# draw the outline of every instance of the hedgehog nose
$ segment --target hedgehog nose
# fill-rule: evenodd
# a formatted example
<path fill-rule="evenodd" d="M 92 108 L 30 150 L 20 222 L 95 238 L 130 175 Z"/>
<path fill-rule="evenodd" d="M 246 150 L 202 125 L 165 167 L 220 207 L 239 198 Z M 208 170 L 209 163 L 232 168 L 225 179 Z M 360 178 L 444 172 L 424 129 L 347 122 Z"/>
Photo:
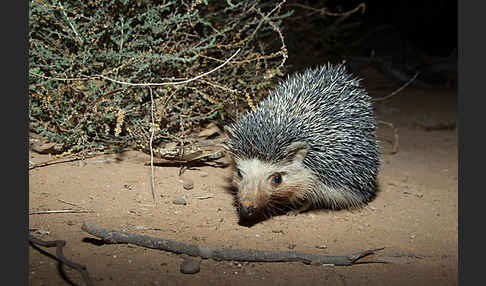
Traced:
<path fill-rule="evenodd" d="M 247 207 L 242 204 L 240 204 L 239 213 L 240 217 L 251 217 L 255 212 L 255 208 L 251 206 L 249 206 Z"/>

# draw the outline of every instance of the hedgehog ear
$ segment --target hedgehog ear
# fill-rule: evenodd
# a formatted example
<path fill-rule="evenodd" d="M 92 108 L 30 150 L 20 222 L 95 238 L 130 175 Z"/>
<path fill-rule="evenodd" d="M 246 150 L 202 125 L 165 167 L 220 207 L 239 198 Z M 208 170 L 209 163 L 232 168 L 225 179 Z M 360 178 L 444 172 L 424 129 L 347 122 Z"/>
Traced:
<path fill-rule="evenodd" d="M 285 150 L 285 155 L 288 161 L 297 161 L 302 162 L 306 156 L 308 151 L 308 144 L 305 142 L 295 142 L 288 146 Z"/>

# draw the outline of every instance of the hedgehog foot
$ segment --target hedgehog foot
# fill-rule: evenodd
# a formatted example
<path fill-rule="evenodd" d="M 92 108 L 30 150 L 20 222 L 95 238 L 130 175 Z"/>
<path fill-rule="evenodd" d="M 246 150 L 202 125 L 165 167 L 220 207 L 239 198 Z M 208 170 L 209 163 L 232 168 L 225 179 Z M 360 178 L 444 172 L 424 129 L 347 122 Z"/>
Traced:
<path fill-rule="evenodd" d="M 287 216 L 297 216 L 297 215 L 310 209 L 312 205 L 312 203 L 311 202 L 306 200 L 306 201 L 303 202 L 302 206 L 296 209 L 290 210 L 288 213 L 287 211 Z"/>

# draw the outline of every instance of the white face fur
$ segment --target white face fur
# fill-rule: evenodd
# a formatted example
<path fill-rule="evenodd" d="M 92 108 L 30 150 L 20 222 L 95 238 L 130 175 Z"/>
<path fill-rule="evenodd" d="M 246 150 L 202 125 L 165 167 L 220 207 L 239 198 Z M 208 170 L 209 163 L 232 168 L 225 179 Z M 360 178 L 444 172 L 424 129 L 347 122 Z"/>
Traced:
<path fill-rule="evenodd" d="M 251 207 L 256 209 L 269 208 L 278 208 L 279 203 L 289 203 L 297 207 L 305 201 L 305 192 L 315 188 L 314 183 L 317 178 L 304 166 L 302 162 L 307 152 L 307 145 L 297 145 L 292 149 L 288 151 L 292 153 L 289 159 L 279 164 L 274 164 L 256 159 L 235 159 L 235 169 L 233 179 L 233 184 L 238 190 L 237 196 L 240 204 L 246 207 Z"/>
<path fill-rule="evenodd" d="M 237 197 L 240 204 L 247 208 L 253 208 L 257 210 L 278 210 L 282 204 L 289 204 L 296 208 L 304 210 L 312 206 L 317 207 L 326 205 L 334 208 L 359 206 L 361 203 L 358 197 L 346 190 L 332 188 L 325 185 L 313 174 L 313 172 L 304 166 L 303 161 L 308 152 L 307 144 L 299 142 L 289 145 L 286 151 L 288 159 L 278 163 L 273 163 L 265 162 L 255 158 L 251 159 L 241 159 L 235 158 L 234 163 L 233 185 L 238 189 Z"/>

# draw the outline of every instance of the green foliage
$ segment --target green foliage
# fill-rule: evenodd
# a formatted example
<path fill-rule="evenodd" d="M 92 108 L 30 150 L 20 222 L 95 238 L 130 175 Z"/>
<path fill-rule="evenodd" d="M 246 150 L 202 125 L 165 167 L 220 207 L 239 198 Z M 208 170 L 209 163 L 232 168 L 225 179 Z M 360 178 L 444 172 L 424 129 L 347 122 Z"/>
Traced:
<path fill-rule="evenodd" d="M 107 79 L 133 83 L 152 83 L 171 82 L 189 79 L 215 68 L 241 48 L 237 57 L 220 69 L 204 77 L 186 84 L 151 87 L 155 105 L 156 141 L 171 141 L 188 135 L 210 120 L 223 120 L 247 106 L 246 93 L 256 101 L 264 96 L 282 73 L 287 55 L 278 23 L 289 14 L 281 14 L 280 3 L 265 1 L 264 5 L 256 1 L 197 1 L 167 0 L 163 1 L 91 0 L 86 1 L 30 0 L 29 5 L 29 107 L 30 129 L 47 136 L 51 141 L 64 143 L 66 148 L 76 151 L 109 144 L 146 143 L 151 129 L 151 92 L 148 87 L 124 85 Z"/>

